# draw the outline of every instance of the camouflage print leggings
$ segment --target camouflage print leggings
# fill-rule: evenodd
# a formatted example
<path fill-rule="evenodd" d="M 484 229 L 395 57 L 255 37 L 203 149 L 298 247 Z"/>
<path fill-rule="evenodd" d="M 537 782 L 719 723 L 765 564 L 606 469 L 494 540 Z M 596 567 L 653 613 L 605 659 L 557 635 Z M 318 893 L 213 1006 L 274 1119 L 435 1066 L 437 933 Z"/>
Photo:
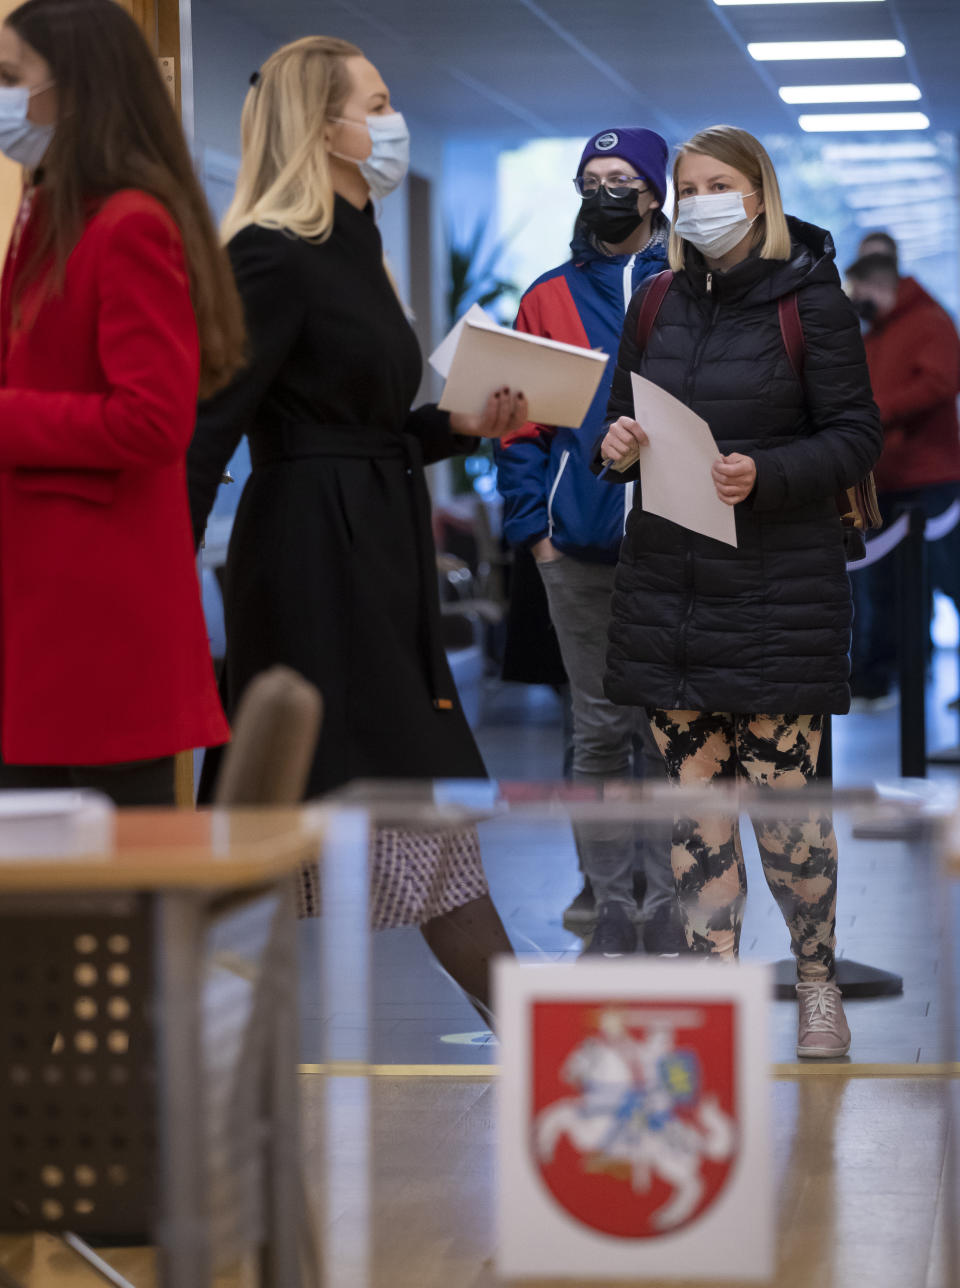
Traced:
<path fill-rule="evenodd" d="M 792 715 L 752 715 L 710 712 L 650 710 L 651 727 L 671 779 L 684 786 L 737 777 L 758 787 L 798 788 L 814 779 L 824 717 Z M 837 868 L 837 845 L 830 817 L 810 815 L 809 819 L 754 824 L 765 877 L 788 926 L 800 980 L 825 980 L 834 975 Z M 738 953 L 747 882 L 737 819 L 719 816 L 703 821 L 683 817 L 675 823 L 672 864 L 689 944 L 694 951 L 733 959 Z"/>

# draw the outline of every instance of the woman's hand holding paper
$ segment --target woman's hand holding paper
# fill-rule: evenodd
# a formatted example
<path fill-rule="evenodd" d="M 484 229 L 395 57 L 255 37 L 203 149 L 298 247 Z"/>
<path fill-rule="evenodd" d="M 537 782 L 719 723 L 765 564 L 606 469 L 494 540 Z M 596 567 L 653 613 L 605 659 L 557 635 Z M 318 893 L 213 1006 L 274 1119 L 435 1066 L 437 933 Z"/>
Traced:
<path fill-rule="evenodd" d="M 627 416 L 623 416 L 611 424 L 601 444 L 601 456 L 604 462 L 608 462 L 616 469 L 622 470 L 628 468 L 637 459 L 639 448 L 648 444 L 649 440 L 646 433 L 637 421 Z"/>
<path fill-rule="evenodd" d="M 482 414 L 450 413 L 450 427 L 454 433 L 482 438 L 500 438 L 519 429 L 529 419 L 527 401 L 522 393 L 516 393 L 506 386 L 489 394 Z"/>
<path fill-rule="evenodd" d="M 726 504 L 732 506 L 746 499 L 753 489 L 757 474 L 756 464 L 752 457 L 738 453 L 718 457 L 712 467 L 712 477 L 719 498 Z"/>

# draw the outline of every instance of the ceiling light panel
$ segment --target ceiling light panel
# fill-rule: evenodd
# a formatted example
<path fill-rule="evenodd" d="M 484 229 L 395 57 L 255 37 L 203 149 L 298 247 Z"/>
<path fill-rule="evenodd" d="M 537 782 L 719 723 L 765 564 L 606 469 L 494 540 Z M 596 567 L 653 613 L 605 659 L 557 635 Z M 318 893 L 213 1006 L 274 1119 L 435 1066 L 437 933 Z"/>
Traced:
<path fill-rule="evenodd" d="M 850 113 L 828 114 L 802 114 L 799 118 L 800 127 L 805 131 L 814 133 L 823 132 L 844 132 L 902 130 L 921 130 L 929 128 L 929 119 L 925 114 L 918 112 L 904 112 L 900 113 Z"/>
<path fill-rule="evenodd" d="M 944 178 L 948 173 L 942 162 L 922 161 L 885 162 L 879 161 L 852 166 L 845 166 L 832 174 L 832 182 L 848 187 L 872 184 L 888 184 L 894 182 L 914 182 Z"/>
<path fill-rule="evenodd" d="M 823 160 L 828 163 L 884 160 L 901 160 L 918 158 L 933 158 L 939 156 L 937 145 L 931 141 L 905 141 L 900 142 L 838 143 L 825 144 L 822 151 Z"/>
<path fill-rule="evenodd" d="M 955 200 L 956 195 L 952 184 L 947 180 L 939 182 L 931 182 L 908 185 L 897 185 L 852 189 L 844 193 L 844 198 L 848 206 L 855 209 L 886 206 L 897 207 L 913 201 L 930 201 Z"/>
<path fill-rule="evenodd" d="M 925 230 L 931 228 L 949 228 L 952 211 L 945 206 L 945 209 L 934 211 L 934 218 L 919 222 L 911 223 L 908 212 L 906 218 L 890 214 L 888 210 L 858 210 L 852 219 L 859 229 L 882 228 L 889 224 L 896 224 L 898 228 L 913 228 Z"/>
<path fill-rule="evenodd" d="M 818 85 L 808 86 L 784 86 L 779 89 L 780 99 L 789 104 L 873 103 L 917 101 L 921 98 L 921 91 L 916 85 L 909 83 Z"/>
<path fill-rule="evenodd" d="M 723 7 L 769 5 L 816 3 L 881 3 L 885 0 L 714 0 L 715 5 Z"/>
<path fill-rule="evenodd" d="M 905 56 L 905 46 L 899 40 L 831 40 L 827 41 L 756 42 L 748 43 L 748 52 L 756 61 L 784 61 L 834 59 L 900 58 Z"/>

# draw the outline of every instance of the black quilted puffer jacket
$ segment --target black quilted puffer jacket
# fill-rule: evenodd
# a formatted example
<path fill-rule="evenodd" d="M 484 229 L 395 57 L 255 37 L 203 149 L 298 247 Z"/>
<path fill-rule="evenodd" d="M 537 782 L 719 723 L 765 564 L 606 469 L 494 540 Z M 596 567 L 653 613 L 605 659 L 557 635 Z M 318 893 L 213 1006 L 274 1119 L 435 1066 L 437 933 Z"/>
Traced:
<path fill-rule="evenodd" d="M 684 402 L 709 423 L 721 453 L 748 453 L 757 463 L 757 482 L 750 497 L 736 507 L 737 549 L 689 531 L 640 509 L 639 486 L 621 550 L 612 605 L 605 692 L 616 703 L 660 708 L 774 714 L 845 713 L 849 708 L 849 650 L 851 599 L 835 495 L 863 478 L 881 453 L 882 431 L 869 380 L 857 316 L 841 290 L 832 239 L 823 229 L 789 218 L 793 249 L 789 261 L 762 260 L 756 252 L 726 273 L 709 273 L 700 254 L 687 245 L 687 269 L 674 277 L 642 356 L 636 346 L 637 315 L 645 288 L 638 290 L 627 313 L 607 419 L 633 414 L 630 372 L 635 370 Z M 802 385 L 791 369 L 780 331 L 777 300 L 796 291 L 806 348 Z M 621 483 L 637 477 L 636 470 L 611 477 Z"/>

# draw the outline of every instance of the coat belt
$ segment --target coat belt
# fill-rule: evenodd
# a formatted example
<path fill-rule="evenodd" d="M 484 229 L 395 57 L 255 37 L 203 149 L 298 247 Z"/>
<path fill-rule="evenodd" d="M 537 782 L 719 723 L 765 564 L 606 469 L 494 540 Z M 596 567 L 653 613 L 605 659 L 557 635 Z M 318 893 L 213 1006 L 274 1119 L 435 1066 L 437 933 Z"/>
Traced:
<path fill-rule="evenodd" d="M 419 443 L 411 436 L 384 428 L 344 425 L 310 424 L 288 424 L 273 427 L 267 431 L 255 431 L 249 435 L 251 462 L 254 468 L 284 461 L 317 457 L 376 459 L 410 459 L 412 444 L 419 457 Z"/>
<path fill-rule="evenodd" d="M 318 424 L 302 425 L 287 424 L 249 435 L 252 469 L 282 462 L 311 458 L 393 459 L 403 461 L 411 495 L 420 589 L 419 607 L 425 651 L 424 660 L 434 708 L 439 711 L 454 711 L 456 702 L 442 641 L 435 553 L 430 525 L 431 502 L 424 473 L 420 441 L 415 436 L 383 428 Z"/>

